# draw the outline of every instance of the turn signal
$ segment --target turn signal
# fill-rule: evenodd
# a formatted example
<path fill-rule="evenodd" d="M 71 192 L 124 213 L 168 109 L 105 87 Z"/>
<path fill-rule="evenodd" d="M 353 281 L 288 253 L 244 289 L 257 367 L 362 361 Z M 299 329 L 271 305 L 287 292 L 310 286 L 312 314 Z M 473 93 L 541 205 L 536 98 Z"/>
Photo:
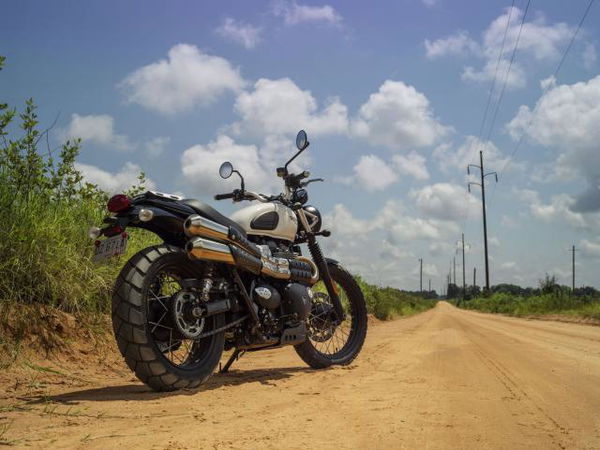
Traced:
<path fill-rule="evenodd" d="M 111 212 L 119 212 L 128 209 L 131 205 L 131 201 L 126 195 L 122 194 L 118 194 L 109 199 L 107 205 L 107 209 Z"/>

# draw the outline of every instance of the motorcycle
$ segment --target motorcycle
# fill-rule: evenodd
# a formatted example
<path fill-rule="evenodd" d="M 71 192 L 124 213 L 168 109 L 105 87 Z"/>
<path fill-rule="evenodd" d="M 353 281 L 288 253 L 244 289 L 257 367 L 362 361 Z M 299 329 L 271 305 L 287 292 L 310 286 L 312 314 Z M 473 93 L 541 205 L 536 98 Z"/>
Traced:
<path fill-rule="evenodd" d="M 224 162 L 218 171 L 224 180 L 235 174 L 241 179 L 240 188 L 229 193 L 216 195 L 215 200 L 257 201 L 227 217 L 207 204 L 197 200 L 151 191 L 130 198 L 121 194 L 112 197 L 106 205 L 111 215 L 104 219 L 106 227 L 90 229 L 90 237 L 96 240 L 95 258 L 99 260 L 124 253 L 127 245 L 127 227 L 149 230 L 159 236 L 164 244 L 145 248 L 133 256 L 122 269 L 115 284 L 112 299 L 112 322 L 118 348 L 128 366 L 140 380 L 156 391 L 169 391 L 195 388 L 207 381 L 219 364 L 224 351 L 234 350 L 220 372 L 225 372 L 245 353 L 292 345 L 302 360 L 314 369 L 350 364 L 360 352 L 367 334 L 367 313 L 363 293 L 353 277 L 339 262 L 324 256 L 317 240 L 319 236 L 328 237 L 332 233 L 322 228 L 322 218 L 317 208 L 308 204 L 307 185 L 324 179 L 309 179 L 310 172 L 290 173 L 288 167 L 309 145 L 306 133 L 300 130 L 296 139 L 297 152 L 276 174 L 284 180 L 283 194 L 270 196 L 246 190 L 243 175 L 229 162 Z M 311 258 L 303 256 L 300 244 L 306 244 Z"/>

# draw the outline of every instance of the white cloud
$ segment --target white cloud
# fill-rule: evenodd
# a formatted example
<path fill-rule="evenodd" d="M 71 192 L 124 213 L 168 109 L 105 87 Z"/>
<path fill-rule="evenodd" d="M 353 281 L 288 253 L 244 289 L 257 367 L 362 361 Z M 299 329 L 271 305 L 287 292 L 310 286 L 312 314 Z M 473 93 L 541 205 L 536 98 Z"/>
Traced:
<path fill-rule="evenodd" d="M 93 184 L 97 185 L 104 190 L 111 194 L 121 193 L 138 184 L 138 176 L 142 170 L 140 166 L 131 162 L 127 162 L 118 172 L 114 173 L 109 172 L 92 165 L 80 163 L 75 164 L 76 169 L 82 173 L 84 180 Z M 156 185 L 152 180 L 148 178 L 145 187 L 150 190 L 155 189 Z"/>
<path fill-rule="evenodd" d="M 582 239 L 579 244 L 579 248 L 580 248 L 584 256 L 595 258 L 600 258 L 600 242 L 596 242 L 586 239 Z"/>
<path fill-rule="evenodd" d="M 506 127 L 514 140 L 519 140 L 524 132 L 537 144 L 560 151 L 555 165 L 554 175 L 564 180 L 584 176 L 588 183 L 588 189 L 578 197 L 576 202 L 572 204 L 574 211 L 589 212 L 600 210 L 600 153 L 597 147 L 600 140 L 600 107 L 600 76 L 570 85 L 561 85 L 553 87 L 544 93 L 538 101 L 534 109 L 535 113 L 523 104 L 516 115 Z"/>
<path fill-rule="evenodd" d="M 583 64 L 586 69 L 591 70 L 595 67 L 597 60 L 597 53 L 594 44 L 590 43 L 586 43 L 582 56 L 583 60 Z"/>
<path fill-rule="evenodd" d="M 238 69 L 234 68 L 226 59 L 204 53 L 195 46 L 187 44 L 178 44 L 170 49 L 167 58 L 140 68 L 131 73 L 120 83 L 120 87 L 124 90 L 129 102 L 139 104 L 151 110 L 166 114 L 172 114 L 189 110 L 198 105 L 205 106 L 214 103 L 219 96 L 228 91 L 238 92 L 245 84 Z"/>
<path fill-rule="evenodd" d="M 356 218 L 344 205 L 336 204 L 330 213 L 324 215 L 324 227 L 332 230 L 334 238 L 322 241 L 327 254 L 334 258 L 339 259 L 352 271 L 360 274 L 372 282 L 409 288 L 408 283 L 418 282 L 418 274 L 415 279 L 413 271 L 418 265 L 417 255 L 409 248 L 416 244 L 418 249 L 424 242 L 441 247 L 458 232 L 458 227 L 445 221 L 412 217 L 399 201 L 388 200 L 379 211 L 369 218 Z M 425 262 L 424 269 L 426 274 L 435 276 L 437 269 L 431 262 Z"/>
<path fill-rule="evenodd" d="M 167 146 L 171 140 L 169 137 L 156 137 L 149 140 L 144 144 L 144 146 L 147 152 L 153 158 L 157 157 L 162 154 Z"/>
<path fill-rule="evenodd" d="M 384 190 L 391 184 L 397 181 L 398 176 L 394 170 L 386 163 L 378 157 L 374 155 L 364 155 L 354 167 L 354 171 L 356 178 L 359 182 L 366 190 L 371 192 Z"/>
<path fill-rule="evenodd" d="M 237 170 L 244 176 L 247 189 L 267 194 L 278 187 L 280 191 L 279 179 L 275 177 L 275 169 L 269 158 L 264 156 L 256 145 L 240 145 L 227 135 L 219 135 L 216 140 L 204 145 L 195 145 L 185 150 L 181 157 L 181 163 L 182 171 L 188 185 L 198 190 L 213 194 L 227 192 L 239 187 L 240 181 L 236 174 L 226 180 L 221 179 L 218 174 L 219 167 L 225 161 L 230 161 Z"/>
<path fill-rule="evenodd" d="M 413 151 L 406 155 L 394 155 L 392 158 L 393 164 L 399 174 L 410 176 L 421 181 L 429 179 L 430 176 L 426 166 L 426 158 Z"/>
<path fill-rule="evenodd" d="M 260 33 L 261 35 L 261 28 L 227 17 L 223 21 L 221 25 L 216 30 L 217 34 L 225 38 L 241 45 L 248 49 L 252 49 L 256 47 L 261 40 Z"/>
<path fill-rule="evenodd" d="M 361 106 L 358 115 L 352 122 L 351 130 L 354 135 L 364 139 L 371 144 L 384 146 L 397 150 L 428 146 L 433 144 L 449 132 L 449 128 L 440 124 L 433 114 L 427 97 L 413 87 L 399 81 L 386 80 L 380 87 L 377 93 L 371 94 L 367 102 Z"/>
<path fill-rule="evenodd" d="M 61 133 L 65 139 L 73 139 L 80 138 L 83 142 L 88 141 L 97 143 L 108 147 L 112 147 L 118 150 L 131 150 L 136 146 L 131 142 L 127 136 L 115 133 L 114 128 L 114 118 L 109 115 L 86 115 L 72 114 L 70 123 L 65 130 Z"/>
<path fill-rule="evenodd" d="M 451 221 L 460 221 L 475 215 L 477 211 L 478 201 L 471 195 L 467 193 L 465 187 L 449 183 L 436 183 L 417 190 L 411 190 L 410 197 L 414 199 L 417 207 L 423 216 L 433 219 Z"/>
<path fill-rule="evenodd" d="M 441 38 L 433 41 L 426 39 L 424 43 L 426 51 L 426 57 L 430 59 L 434 59 L 438 57 L 453 55 L 462 55 L 477 54 L 479 51 L 479 45 L 469 36 L 468 32 L 459 29 L 456 33 L 445 38 Z"/>
<path fill-rule="evenodd" d="M 425 6 L 430 7 L 432 7 L 438 4 L 439 2 L 439 0 L 422 0 L 422 2 Z"/>
<path fill-rule="evenodd" d="M 548 23 L 543 15 L 539 14 L 532 20 L 525 21 L 519 38 L 521 22 L 523 17 L 523 11 L 515 7 L 506 9 L 504 13 L 492 21 L 484 32 L 480 43 L 474 42 L 464 33 L 458 32 L 448 37 L 432 41 L 426 41 L 426 49 L 428 57 L 469 53 L 476 55 L 483 59 L 483 68 L 465 67 L 461 78 L 466 81 L 485 82 L 492 81 L 497 73 L 497 79 L 503 82 L 516 41 L 519 39 L 518 51 L 519 59 L 513 63 L 507 81 L 507 88 L 516 88 L 525 86 L 526 80 L 525 66 L 535 62 L 544 62 L 557 60 L 565 46 L 571 38 L 574 28 L 564 23 Z M 497 70 L 496 66 L 501 50 L 507 24 L 508 24 L 504 46 L 504 51 Z"/>
<path fill-rule="evenodd" d="M 235 102 L 234 110 L 241 117 L 241 121 L 233 124 L 231 128 L 234 133 L 262 136 L 273 134 L 294 134 L 301 128 L 305 129 L 309 135 L 319 135 L 345 133 L 348 126 L 347 108 L 335 97 L 328 99 L 323 108 L 319 112 L 317 102 L 310 91 L 300 89 L 293 81 L 288 78 L 273 80 L 262 78 L 255 83 L 252 91 L 240 93 Z"/>
<path fill-rule="evenodd" d="M 564 223 L 578 229 L 592 229 L 600 227 L 600 213 L 593 213 L 583 214 L 579 212 L 574 212 L 573 208 L 577 201 L 575 198 L 567 194 L 560 194 L 552 196 L 548 204 L 542 201 L 538 192 L 530 189 L 523 189 L 515 192 L 522 202 L 528 205 L 531 215 L 536 218 L 544 222 L 551 223 Z"/>
<path fill-rule="evenodd" d="M 445 143 L 440 145 L 434 150 L 433 155 L 437 162 L 440 169 L 446 173 L 455 173 L 457 169 L 466 173 L 467 165 L 472 164 L 479 165 L 479 151 L 483 151 L 485 160 L 484 167 L 494 168 L 499 170 L 507 164 L 508 160 L 496 146 L 490 141 L 483 141 L 474 136 L 470 135 L 465 137 L 464 141 L 458 148 L 454 148 L 450 143 Z M 511 168 L 522 167 L 517 164 L 512 163 Z M 472 173 L 479 174 L 472 170 Z"/>
<path fill-rule="evenodd" d="M 313 6 L 300 4 L 293 0 L 281 0 L 275 2 L 273 6 L 273 13 L 277 16 L 283 18 L 286 25 L 295 25 L 304 22 L 319 22 L 334 25 L 340 25 L 342 21 L 342 17 L 333 7 L 329 5 Z"/>

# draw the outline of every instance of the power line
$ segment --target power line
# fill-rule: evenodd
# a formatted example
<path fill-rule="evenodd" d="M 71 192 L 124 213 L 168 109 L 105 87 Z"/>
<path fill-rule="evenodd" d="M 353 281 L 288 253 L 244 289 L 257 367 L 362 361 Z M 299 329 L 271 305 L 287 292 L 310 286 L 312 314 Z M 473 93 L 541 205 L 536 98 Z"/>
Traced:
<path fill-rule="evenodd" d="M 499 67 L 501 61 L 504 54 L 504 49 L 507 35 L 511 19 L 514 6 L 515 0 L 512 0 L 512 2 L 503 36 L 501 47 L 496 64 L 493 81 L 489 92 L 485 109 L 478 136 L 478 141 L 480 142 L 483 135 L 483 131 L 487 117 L 493 94 L 495 90 L 496 81 Z"/>
<path fill-rule="evenodd" d="M 528 0 L 521 22 L 519 30 L 515 44 L 507 70 L 505 76 L 503 84 L 494 112 L 489 130 L 487 136 L 486 141 L 490 140 L 501 103 L 502 102 L 507 83 L 516 55 L 525 20 L 530 6 L 531 0 Z"/>
<path fill-rule="evenodd" d="M 595 0 L 590 0 L 578 25 L 578 26 L 572 36 L 570 41 L 563 54 L 552 76 L 556 79 L 557 76 L 584 22 L 588 15 Z M 520 148 L 538 110 L 540 104 L 539 100 L 531 112 L 529 120 L 525 127 L 510 156 L 505 162 L 499 173 L 502 173 Z M 548 87 L 542 92 L 542 97 L 548 89 Z"/>

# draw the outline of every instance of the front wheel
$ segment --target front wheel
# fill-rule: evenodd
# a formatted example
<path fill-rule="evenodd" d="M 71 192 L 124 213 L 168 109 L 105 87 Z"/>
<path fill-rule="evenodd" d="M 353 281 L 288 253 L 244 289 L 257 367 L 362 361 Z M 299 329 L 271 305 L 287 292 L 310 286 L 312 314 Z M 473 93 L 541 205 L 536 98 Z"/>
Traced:
<path fill-rule="evenodd" d="M 363 293 L 352 275 L 338 264 L 328 263 L 328 268 L 333 282 L 341 302 L 346 316 L 344 321 L 338 324 L 335 321 L 335 314 L 332 303 L 323 282 L 319 281 L 313 288 L 313 301 L 311 313 L 308 319 L 308 339 L 301 344 L 295 346 L 296 352 L 310 367 L 317 369 L 325 368 L 334 365 L 348 365 L 358 356 L 366 338 L 367 328 L 367 312 Z"/>

